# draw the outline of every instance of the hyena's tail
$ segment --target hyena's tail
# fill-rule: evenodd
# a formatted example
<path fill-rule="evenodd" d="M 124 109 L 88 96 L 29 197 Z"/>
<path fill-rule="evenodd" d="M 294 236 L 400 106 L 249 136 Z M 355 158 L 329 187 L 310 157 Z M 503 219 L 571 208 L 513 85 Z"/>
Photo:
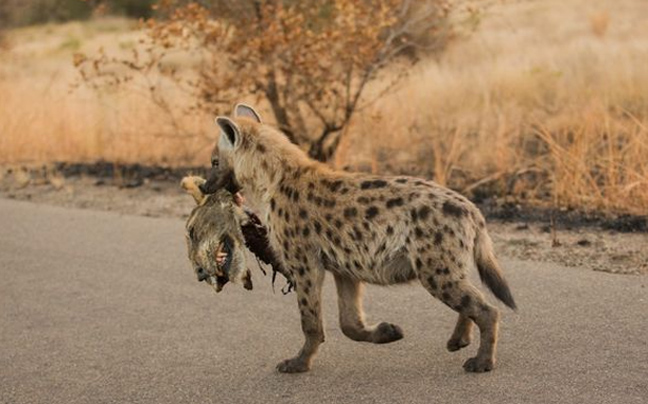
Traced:
<path fill-rule="evenodd" d="M 492 291 L 495 296 L 507 306 L 514 310 L 517 308 L 513 297 L 496 258 L 493 249 L 492 241 L 485 228 L 478 230 L 475 240 L 475 260 L 481 281 L 486 284 L 488 288 Z"/>

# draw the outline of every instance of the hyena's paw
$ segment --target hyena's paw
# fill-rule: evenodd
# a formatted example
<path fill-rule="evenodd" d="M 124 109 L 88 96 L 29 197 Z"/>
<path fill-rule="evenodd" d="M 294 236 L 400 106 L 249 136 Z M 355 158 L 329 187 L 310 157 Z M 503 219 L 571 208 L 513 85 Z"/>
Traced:
<path fill-rule="evenodd" d="M 451 338 L 447 343 L 447 347 L 448 351 L 453 352 L 457 351 L 467 346 L 471 343 L 470 339 L 460 338 Z"/>
<path fill-rule="evenodd" d="M 373 334 L 372 338 L 372 342 L 379 344 L 388 343 L 396 341 L 401 339 L 404 337 L 403 330 L 397 325 L 383 322 L 378 325 Z"/>
<path fill-rule="evenodd" d="M 284 373 L 301 373 L 310 370 L 310 367 L 308 363 L 299 357 L 288 359 L 279 363 L 276 368 L 279 372 Z"/>
<path fill-rule="evenodd" d="M 491 358 L 487 358 L 485 359 L 477 357 L 474 357 L 469 359 L 465 362 L 463 366 L 465 371 L 478 373 L 490 371 L 494 368 L 494 360 Z"/>

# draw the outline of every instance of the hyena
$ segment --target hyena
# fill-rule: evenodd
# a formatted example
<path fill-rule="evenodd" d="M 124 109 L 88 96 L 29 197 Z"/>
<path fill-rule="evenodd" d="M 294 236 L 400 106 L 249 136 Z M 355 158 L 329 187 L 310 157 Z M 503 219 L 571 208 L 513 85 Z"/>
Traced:
<path fill-rule="evenodd" d="M 361 302 L 363 283 L 388 285 L 417 281 L 432 295 L 459 314 L 456 326 L 447 344 L 447 350 L 456 351 L 471 343 L 473 323 L 480 329 L 480 345 L 476 356 L 467 360 L 462 367 L 469 372 L 490 371 L 494 366 L 500 313 L 467 278 L 468 271 L 476 266 L 481 279 L 500 301 L 512 309 L 517 307 L 493 252 L 493 247 L 481 212 L 465 197 L 433 182 L 405 176 L 389 177 L 338 171 L 312 159 L 278 130 L 263 123 L 252 107 L 240 104 L 235 107 L 234 118 L 218 117 L 216 121 L 221 130 L 218 146 L 219 174 L 202 187 L 207 191 L 214 186 L 225 185 L 233 192 L 242 189 L 244 195 L 259 211 L 262 221 L 267 225 L 270 243 L 296 284 L 297 297 L 305 343 L 297 355 L 278 364 L 278 371 L 288 373 L 308 371 L 324 335 L 321 308 L 321 293 L 325 272 L 332 272 L 337 287 L 340 325 L 343 333 L 352 340 L 385 343 L 402 339 L 403 333 L 399 326 L 383 322 L 376 325 L 366 325 Z"/>

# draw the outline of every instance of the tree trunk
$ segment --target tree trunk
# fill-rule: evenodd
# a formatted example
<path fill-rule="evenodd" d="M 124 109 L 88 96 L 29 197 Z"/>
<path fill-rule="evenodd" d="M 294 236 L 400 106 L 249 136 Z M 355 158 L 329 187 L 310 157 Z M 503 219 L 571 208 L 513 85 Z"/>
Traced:
<path fill-rule="evenodd" d="M 308 153 L 310 157 L 321 162 L 328 162 L 335 153 L 340 142 L 340 132 L 342 128 L 337 127 L 333 128 L 327 127 L 319 138 L 311 143 Z M 324 145 L 329 137 L 337 133 L 337 137 L 327 145 Z"/>
<path fill-rule="evenodd" d="M 291 142 L 298 144 L 294 133 L 285 107 L 282 105 L 277 86 L 275 73 L 273 69 L 268 75 L 267 79 L 268 81 L 265 91 L 266 97 L 269 102 L 278 125 L 281 131 L 286 134 L 286 135 Z"/>

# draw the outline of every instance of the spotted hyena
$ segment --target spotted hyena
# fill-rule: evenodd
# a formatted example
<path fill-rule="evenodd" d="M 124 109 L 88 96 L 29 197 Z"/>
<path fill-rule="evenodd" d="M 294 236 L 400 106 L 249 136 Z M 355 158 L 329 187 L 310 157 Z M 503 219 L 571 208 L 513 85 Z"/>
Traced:
<path fill-rule="evenodd" d="M 387 343 L 401 339 L 404 334 L 399 326 L 385 322 L 375 325 L 366 325 L 361 302 L 363 283 L 386 285 L 417 281 L 431 294 L 459 314 L 455 329 L 447 344 L 447 350 L 456 351 L 471 343 L 473 322 L 480 329 L 480 344 L 477 355 L 464 363 L 464 370 L 472 372 L 490 371 L 494 366 L 499 317 L 498 309 L 487 303 L 482 294 L 467 278 L 468 272 L 476 265 L 481 279 L 504 304 L 515 310 L 515 302 L 495 257 L 482 214 L 468 199 L 457 193 L 432 182 L 406 176 L 388 177 L 338 171 L 311 159 L 279 131 L 262 123 L 257 113 L 246 105 L 237 105 L 233 118 L 219 117 L 216 121 L 222 131 L 218 145 L 219 176 L 211 178 L 202 188 L 208 191 L 215 185 L 225 185 L 234 192 L 240 189 L 259 213 L 267 227 L 271 246 L 294 279 L 305 342 L 296 357 L 278 363 L 278 371 L 287 373 L 308 371 L 324 335 L 321 310 L 321 290 L 326 271 L 332 272 L 337 287 L 340 325 L 344 334 L 353 340 L 377 343 Z"/>

